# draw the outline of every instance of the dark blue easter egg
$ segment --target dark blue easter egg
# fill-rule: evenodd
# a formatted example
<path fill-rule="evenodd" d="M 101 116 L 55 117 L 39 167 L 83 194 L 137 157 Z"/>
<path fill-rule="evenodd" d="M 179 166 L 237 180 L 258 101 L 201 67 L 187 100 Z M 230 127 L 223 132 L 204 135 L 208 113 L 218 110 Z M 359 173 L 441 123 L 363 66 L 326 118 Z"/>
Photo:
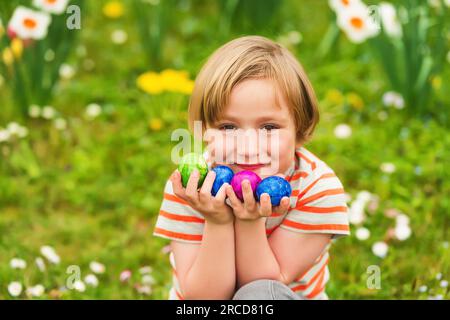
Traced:
<path fill-rule="evenodd" d="M 256 190 L 256 194 L 258 201 L 259 201 L 262 194 L 265 193 L 269 194 L 271 201 L 272 206 L 278 206 L 280 203 L 282 198 L 286 196 L 286 197 L 290 197 L 292 190 L 291 186 L 289 182 L 283 178 L 278 176 L 271 176 L 262 180 L 259 184 Z"/>
<path fill-rule="evenodd" d="M 216 196 L 221 186 L 225 183 L 226 183 L 230 184 L 232 179 L 234 175 L 234 173 L 231 168 L 230 168 L 226 166 L 220 165 L 218 166 L 217 166 L 212 169 L 216 174 L 216 175 L 212 188 L 211 192 L 213 196 Z"/>

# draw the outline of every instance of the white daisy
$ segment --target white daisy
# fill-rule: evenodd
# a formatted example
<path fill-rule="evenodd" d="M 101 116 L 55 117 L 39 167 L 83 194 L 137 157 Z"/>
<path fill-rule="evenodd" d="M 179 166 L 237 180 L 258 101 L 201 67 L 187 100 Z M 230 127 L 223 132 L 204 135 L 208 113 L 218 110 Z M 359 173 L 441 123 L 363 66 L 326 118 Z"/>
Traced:
<path fill-rule="evenodd" d="M 18 258 L 14 258 L 10 260 L 10 267 L 14 269 L 25 269 L 27 264 L 25 260 Z"/>
<path fill-rule="evenodd" d="M 143 284 L 145 284 L 150 285 L 155 284 L 155 280 L 152 275 L 146 274 L 148 275 L 144 275 L 141 280 Z"/>
<path fill-rule="evenodd" d="M 370 232 L 367 228 L 361 227 L 356 230 L 356 235 L 357 239 L 362 241 L 367 240 L 370 236 Z"/>
<path fill-rule="evenodd" d="M 389 91 L 385 93 L 382 98 L 383 104 L 388 107 L 390 107 L 392 106 L 398 109 L 400 109 L 404 108 L 404 100 L 402 96 L 398 93 L 393 91 Z"/>
<path fill-rule="evenodd" d="M 344 10 L 342 10 L 338 13 L 337 20 L 337 24 L 350 40 L 355 43 L 361 43 L 367 39 L 375 36 L 379 33 L 379 29 L 377 25 L 374 21 L 370 14 L 368 7 L 361 3 L 357 5 L 353 5 Z"/>
<path fill-rule="evenodd" d="M 412 232 L 411 233 L 411 229 L 408 224 L 401 224 L 396 226 L 394 232 L 395 232 L 395 236 L 398 240 L 403 241 L 409 238 Z"/>
<path fill-rule="evenodd" d="M 121 282 L 125 282 L 129 280 L 131 277 L 131 271 L 129 270 L 125 270 L 120 273 L 119 279 Z"/>
<path fill-rule="evenodd" d="M 349 8 L 353 5 L 356 5 L 361 4 L 361 0 L 329 0 L 329 5 L 332 9 L 338 13 Z"/>
<path fill-rule="evenodd" d="M 1 130 L 0 131 L 0 142 L 5 142 L 9 140 L 10 138 L 10 134 L 8 130 L 7 129 L 3 129 Z"/>
<path fill-rule="evenodd" d="M 448 281 L 446 280 L 442 280 L 440 283 L 440 287 L 445 288 L 449 287 L 448 286 Z"/>
<path fill-rule="evenodd" d="M 101 274 L 105 272 L 105 266 L 101 263 L 96 261 L 92 261 L 90 264 L 90 267 L 91 271 L 97 274 Z"/>
<path fill-rule="evenodd" d="M 49 246 L 42 246 L 40 249 L 41 254 L 51 263 L 54 264 L 59 264 L 60 262 L 60 258 L 54 249 L 55 248 L 53 248 Z"/>
<path fill-rule="evenodd" d="M 73 77 L 75 74 L 75 69 L 70 65 L 65 63 L 61 65 L 59 69 L 59 74 L 61 78 L 67 80 L 73 78 Z"/>
<path fill-rule="evenodd" d="M 99 105 L 95 103 L 90 103 L 86 108 L 86 109 L 85 113 L 87 117 L 92 119 L 100 115 L 102 110 L 100 106 L 101 105 Z"/>
<path fill-rule="evenodd" d="M 151 266 L 144 266 L 140 268 L 139 271 L 142 274 L 148 274 L 152 272 L 153 270 Z"/>
<path fill-rule="evenodd" d="M 43 285 L 39 284 L 32 287 L 27 288 L 26 291 L 27 296 L 32 297 L 38 297 L 42 296 L 42 295 L 45 291 L 45 289 Z"/>
<path fill-rule="evenodd" d="M 97 277 L 93 274 L 89 274 L 84 278 L 84 282 L 88 285 L 92 286 L 93 287 L 97 287 L 99 282 Z"/>
<path fill-rule="evenodd" d="M 114 44 L 124 44 L 127 40 L 128 39 L 128 35 L 124 30 L 118 29 L 119 30 L 114 30 L 111 34 L 111 39 Z"/>
<path fill-rule="evenodd" d="M 30 117 L 34 118 L 38 118 L 41 114 L 41 110 L 39 106 L 37 105 L 31 105 L 29 108 L 28 113 Z"/>
<path fill-rule="evenodd" d="M 352 132 L 352 130 L 350 126 L 346 124 L 340 124 L 334 128 L 334 134 L 337 138 L 341 139 L 345 139 L 351 136 Z"/>
<path fill-rule="evenodd" d="M 349 208 L 349 222 L 354 225 L 358 225 L 364 222 L 364 221 L 366 217 L 364 211 L 364 203 L 361 201 L 354 200 L 351 204 Z"/>
<path fill-rule="evenodd" d="M 41 272 L 44 272 L 46 270 L 46 266 L 44 261 L 41 257 L 37 257 L 35 260 L 35 263 L 38 268 Z"/>
<path fill-rule="evenodd" d="M 61 118 L 58 118 L 54 120 L 54 125 L 57 130 L 65 130 L 67 126 L 67 123 L 65 119 Z"/>
<path fill-rule="evenodd" d="M 56 110 L 53 107 L 49 106 L 44 106 L 42 110 L 42 116 L 43 118 L 48 120 L 54 118 L 56 114 Z"/>
<path fill-rule="evenodd" d="M 80 280 L 76 280 L 73 284 L 73 287 L 76 291 L 83 292 L 85 291 L 86 287 L 84 282 Z"/>
<path fill-rule="evenodd" d="M 8 286 L 8 290 L 9 294 L 13 297 L 15 297 L 19 296 L 22 292 L 22 285 L 20 282 L 14 281 L 15 282 L 11 282 Z"/>
<path fill-rule="evenodd" d="M 50 13 L 59 15 L 60 14 L 64 13 L 68 4 L 69 0 L 33 0 L 33 5 L 38 8 L 42 10 Z"/>
<path fill-rule="evenodd" d="M 387 255 L 388 251 L 388 245 L 384 242 L 381 241 L 374 243 L 372 247 L 372 252 L 378 257 L 383 258 Z"/>
<path fill-rule="evenodd" d="M 46 37 L 48 31 L 48 27 L 51 21 L 51 17 L 47 13 L 35 11 L 27 8 L 23 6 L 18 6 L 15 10 L 10 21 L 9 20 L 8 29 L 10 30 L 21 39 L 33 39 L 38 40 L 42 39 Z"/>
<path fill-rule="evenodd" d="M 382 172 L 390 174 L 395 172 L 396 168 L 396 166 L 392 163 L 382 163 L 380 166 L 380 168 Z"/>

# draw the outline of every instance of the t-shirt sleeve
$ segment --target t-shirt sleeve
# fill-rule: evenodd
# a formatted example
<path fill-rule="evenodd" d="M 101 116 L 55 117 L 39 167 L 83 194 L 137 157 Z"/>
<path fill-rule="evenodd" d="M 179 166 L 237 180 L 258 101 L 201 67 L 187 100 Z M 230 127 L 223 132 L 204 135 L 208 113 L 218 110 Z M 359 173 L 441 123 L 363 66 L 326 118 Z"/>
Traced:
<path fill-rule="evenodd" d="M 158 217 L 154 228 L 153 235 L 168 239 L 191 243 L 201 243 L 205 220 L 199 212 L 195 210 L 185 201 L 174 194 L 172 183 L 169 179 L 165 185 L 163 198 Z"/>
<path fill-rule="evenodd" d="M 348 215 L 348 209 L 344 189 L 342 183 L 331 169 L 327 167 L 325 170 L 317 170 L 318 172 L 310 174 L 301 185 L 295 207 L 291 208 L 282 222 L 280 227 L 296 232 L 307 233 L 319 233 L 332 234 L 332 239 L 336 239 L 350 234 Z"/>

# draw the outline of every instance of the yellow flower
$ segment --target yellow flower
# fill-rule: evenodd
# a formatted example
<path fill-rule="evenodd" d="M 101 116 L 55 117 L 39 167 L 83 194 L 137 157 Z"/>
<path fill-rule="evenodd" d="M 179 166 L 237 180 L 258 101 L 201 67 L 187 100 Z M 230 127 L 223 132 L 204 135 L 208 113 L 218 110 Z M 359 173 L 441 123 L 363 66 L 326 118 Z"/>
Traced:
<path fill-rule="evenodd" d="M 353 92 L 352 92 L 347 95 L 347 100 L 350 106 L 354 108 L 354 109 L 361 110 L 364 106 L 364 102 L 361 97 L 357 94 Z"/>
<path fill-rule="evenodd" d="M 11 43 L 11 49 L 13 53 L 16 58 L 20 58 L 22 56 L 23 48 L 23 44 L 22 40 L 18 38 L 14 38 Z"/>
<path fill-rule="evenodd" d="M 158 118 L 151 118 L 149 122 L 149 128 L 153 131 L 157 131 L 161 130 L 161 129 L 163 125 L 162 120 Z"/>
<path fill-rule="evenodd" d="M 326 96 L 326 100 L 333 104 L 337 105 L 341 105 L 343 103 L 344 99 L 343 95 L 339 90 L 335 89 L 331 89 L 327 91 Z"/>
<path fill-rule="evenodd" d="M 124 13 L 124 9 L 123 4 L 119 1 L 110 1 L 103 6 L 103 14 L 107 17 L 113 19 L 115 19 L 121 17 Z"/>
<path fill-rule="evenodd" d="M 14 61 L 14 56 L 12 51 L 11 48 L 8 47 L 4 49 L 2 55 L 3 61 L 6 66 L 11 66 Z"/>
<path fill-rule="evenodd" d="M 158 94 L 164 91 L 164 87 L 160 75 L 154 72 L 146 72 L 138 77 L 137 80 L 137 86 L 142 90 L 148 93 L 153 94 Z"/>
<path fill-rule="evenodd" d="M 194 81 L 190 80 L 187 71 L 182 71 L 170 69 L 166 69 L 159 74 L 152 72 L 148 72 L 143 74 L 138 77 L 137 82 L 137 86 L 144 91 L 151 94 L 158 94 L 165 90 L 172 92 L 177 92 L 187 94 L 191 94 L 194 86 Z"/>
<path fill-rule="evenodd" d="M 439 76 L 434 76 L 431 80 L 432 87 L 436 90 L 440 89 L 442 84 L 442 78 Z"/>

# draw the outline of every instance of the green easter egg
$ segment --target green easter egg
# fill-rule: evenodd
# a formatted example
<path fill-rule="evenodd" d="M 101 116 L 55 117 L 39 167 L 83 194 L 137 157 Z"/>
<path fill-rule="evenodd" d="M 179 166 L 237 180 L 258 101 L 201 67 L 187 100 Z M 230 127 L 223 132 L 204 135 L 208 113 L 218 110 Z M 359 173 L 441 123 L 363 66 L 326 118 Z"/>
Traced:
<path fill-rule="evenodd" d="M 183 187 L 186 187 L 190 176 L 195 169 L 199 170 L 200 175 L 198 183 L 198 188 L 201 187 L 208 172 L 208 166 L 204 158 L 201 154 L 193 153 L 188 153 L 182 158 L 180 164 L 179 162 L 178 170 L 181 174 L 182 182 Z"/>

